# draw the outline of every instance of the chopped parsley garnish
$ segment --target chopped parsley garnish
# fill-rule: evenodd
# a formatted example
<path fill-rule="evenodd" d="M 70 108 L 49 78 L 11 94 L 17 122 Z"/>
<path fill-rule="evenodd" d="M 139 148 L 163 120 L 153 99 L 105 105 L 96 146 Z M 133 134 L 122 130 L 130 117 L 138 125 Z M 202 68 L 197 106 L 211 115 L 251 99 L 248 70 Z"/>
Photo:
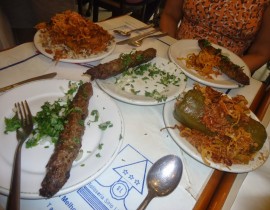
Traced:
<path fill-rule="evenodd" d="M 56 143 L 59 137 L 60 132 L 64 129 L 64 125 L 66 121 L 66 117 L 69 111 L 68 104 L 71 102 L 65 103 L 63 103 L 60 99 L 52 103 L 46 102 L 41 106 L 41 111 L 40 111 L 34 116 L 34 120 L 35 124 L 33 132 L 33 136 L 27 140 L 26 144 L 26 148 L 29 148 L 37 145 L 40 140 L 45 137 L 51 137 L 51 139 L 52 143 Z M 70 100 L 72 99 L 67 99 Z"/>
<path fill-rule="evenodd" d="M 136 91 L 133 87 L 131 90 L 131 92 L 135 95 L 136 95 L 141 91 Z"/>
<path fill-rule="evenodd" d="M 80 139 L 78 137 L 74 137 L 72 140 L 76 143 L 80 143 Z"/>
<path fill-rule="evenodd" d="M 98 146 L 98 149 L 101 150 L 104 144 L 102 143 L 101 142 Z"/>
<path fill-rule="evenodd" d="M 129 64 L 133 62 L 132 56 L 134 57 L 133 54 L 135 54 L 135 51 L 131 51 L 130 53 L 125 53 L 127 54 L 122 53 L 120 54 L 120 58 L 124 67 L 124 68 L 128 68 L 129 65 L 131 65 Z M 144 60 L 142 59 L 144 58 L 143 55 L 137 55 L 135 58 L 138 61 Z"/>
<path fill-rule="evenodd" d="M 92 110 L 91 115 L 92 116 L 94 116 L 94 118 L 93 122 L 97 122 L 99 119 L 99 114 L 98 110 Z"/>
<path fill-rule="evenodd" d="M 94 119 L 88 120 L 87 125 L 89 125 L 93 122 L 97 122 L 98 121 L 100 116 L 99 117 L 99 113 L 98 110 L 92 110 L 90 115 L 94 117 Z"/>
<path fill-rule="evenodd" d="M 16 115 L 14 117 L 10 118 L 5 118 L 5 125 L 6 125 L 4 133 L 7 134 L 8 132 L 12 132 L 17 130 L 17 129 L 21 127 L 20 121 Z"/>
<path fill-rule="evenodd" d="M 81 110 L 78 108 L 70 109 L 70 105 L 75 94 L 79 87 L 82 83 L 82 81 L 78 83 L 69 82 L 69 90 L 65 93 L 65 97 L 57 100 L 51 103 L 47 101 L 41 106 L 41 110 L 33 117 L 34 123 L 34 128 L 31 136 L 26 142 L 26 148 L 30 148 L 38 145 L 39 141 L 44 138 L 50 137 L 52 143 L 57 143 L 60 133 L 64 129 L 64 125 L 66 122 L 66 118 L 68 114 L 72 111 L 80 112 Z M 6 127 L 5 132 L 6 133 L 10 131 L 14 131 L 21 127 L 20 122 L 16 116 L 9 118 L 5 118 L 5 123 Z M 77 122 L 80 124 L 83 122 Z M 75 138 L 74 141 L 78 141 Z"/>
<path fill-rule="evenodd" d="M 131 56 L 132 52 L 128 54 L 121 53 L 123 54 L 120 54 L 120 58 L 124 66 L 124 68 L 127 68 L 132 61 L 132 57 Z"/>
<path fill-rule="evenodd" d="M 99 128 L 102 130 L 106 130 L 108 128 L 113 126 L 114 125 L 110 122 L 112 121 L 106 121 L 106 122 L 99 124 Z"/>
<path fill-rule="evenodd" d="M 125 70 L 121 75 L 117 77 L 115 82 L 121 89 L 123 91 L 129 92 L 135 95 L 143 95 L 147 97 L 153 98 L 159 102 L 166 101 L 168 97 L 164 94 L 164 90 L 170 86 L 179 86 L 181 81 L 179 74 L 183 73 L 181 72 L 174 66 L 173 70 L 171 65 L 169 72 L 163 62 L 159 66 L 155 63 L 148 62 L 144 64 Z M 168 63 L 171 64 L 171 62 Z"/>
<path fill-rule="evenodd" d="M 153 98 L 159 102 L 166 101 L 167 99 L 167 97 L 163 95 L 156 90 L 154 90 L 151 92 L 145 91 L 145 95 L 146 97 L 150 97 Z"/>

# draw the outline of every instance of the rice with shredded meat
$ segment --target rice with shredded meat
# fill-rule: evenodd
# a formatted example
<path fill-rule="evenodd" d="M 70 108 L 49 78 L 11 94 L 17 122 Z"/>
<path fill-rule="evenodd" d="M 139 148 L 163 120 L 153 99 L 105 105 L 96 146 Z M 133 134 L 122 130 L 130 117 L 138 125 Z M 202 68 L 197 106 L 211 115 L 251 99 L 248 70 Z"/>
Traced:
<path fill-rule="evenodd" d="M 250 111 L 247 106 L 248 102 L 244 97 L 240 95 L 230 98 L 226 95 L 212 89 L 213 88 L 195 85 L 195 89 L 200 91 L 205 96 L 205 110 L 201 121 L 210 131 L 216 134 L 212 136 L 203 133 L 195 129 L 190 128 L 181 124 L 175 126 L 180 130 L 180 135 L 193 145 L 201 155 L 204 162 L 208 165 L 210 160 L 216 163 L 221 163 L 229 167 L 233 164 L 247 164 L 252 160 L 255 153 L 250 149 L 259 145 L 252 139 L 252 135 L 242 127 L 243 122 L 248 123 L 250 119 L 249 115 Z"/>
<path fill-rule="evenodd" d="M 114 40 L 113 36 L 110 34 L 100 26 L 85 18 L 75 12 L 69 11 L 65 11 L 65 12 L 57 14 L 50 19 L 52 20 L 48 23 L 39 23 L 36 27 L 40 32 L 40 36 L 39 36 L 42 46 L 48 54 L 54 54 L 54 60 L 65 59 L 67 58 L 72 59 L 81 59 L 90 57 L 94 55 L 98 55 L 106 52 Z"/>

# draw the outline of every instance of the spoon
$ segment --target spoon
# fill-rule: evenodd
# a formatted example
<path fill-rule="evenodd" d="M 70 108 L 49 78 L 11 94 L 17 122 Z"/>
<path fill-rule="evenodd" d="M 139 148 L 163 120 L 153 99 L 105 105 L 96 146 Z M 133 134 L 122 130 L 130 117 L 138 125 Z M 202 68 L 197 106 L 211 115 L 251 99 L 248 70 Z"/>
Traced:
<path fill-rule="evenodd" d="M 118 30 L 117 29 L 113 31 L 115 32 L 113 33 L 116 33 L 123 36 L 130 36 L 132 32 L 136 31 L 143 30 L 150 28 L 154 26 L 154 24 L 149 24 L 149 25 L 139 28 L 128 31 Z"/>
<path fill-rule="evenodd" d="M 140 205 L 137 210 L 144 210 L 153 198 L 157 196 L 165 196 L 169 194 L 176 188 L 180 181 L 182 174 L 182 168 L 183 168 L 181 159 L 178 157 L 174 155 L 168 155 L 161 158 L 156 162 L 153 164 L 148 173 L 147 178 L 148 193 L 146 197 Z"/>
<path fill-rule="evenodd" d="M 144 39 L 149 38 L 155 38 L 162 37 L 167 35 L 167 33 L 159 33 L 161 34 L 157 34 L 143 37 L 139 39 L 129 42 L 129 46 L 130 45 L 137 47 L 141 46 L 143 42 Z"/>

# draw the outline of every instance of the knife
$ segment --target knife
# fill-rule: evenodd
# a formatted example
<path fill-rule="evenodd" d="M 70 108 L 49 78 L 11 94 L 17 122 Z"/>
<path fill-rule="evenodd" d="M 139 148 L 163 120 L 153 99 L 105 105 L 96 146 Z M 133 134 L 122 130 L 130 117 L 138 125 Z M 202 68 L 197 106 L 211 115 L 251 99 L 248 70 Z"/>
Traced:
<path fill-rule="evenodd" d="M 150 35 L 154 33 L 159 32 L 159 29 L 155 29 L 153 30 L 152 30 L 143 34 L 139 35 L 133 37 L 122 41 L 118 41 L 116 44 L 120 45 L 127 44 L 130 42 L 131 42 L 144 37 Z"/>
<path fill-rule="evenodd" d="M 57 74 L 58 73 L 55 72 L 51 73 L 35 77 L 25 80 L 19 82 L 11 85 L 5 86 L 7 87 L 0 88 L 0 92 L 6 91 L 15 87 L 22 84 L 37 80 L 51 78 L 55 77 Z"/>

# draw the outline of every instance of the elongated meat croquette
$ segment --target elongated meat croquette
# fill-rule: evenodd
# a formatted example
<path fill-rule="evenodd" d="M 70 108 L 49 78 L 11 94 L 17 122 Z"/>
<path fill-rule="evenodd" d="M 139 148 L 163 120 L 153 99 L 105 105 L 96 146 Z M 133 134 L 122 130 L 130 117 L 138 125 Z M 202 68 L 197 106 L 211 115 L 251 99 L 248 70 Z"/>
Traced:
<path fill-rule="evenodd" d="M 147 62 L 151 60 L 156 57 L 156 49 L 152 48 L 149 48 L 143 51 L 135 51 L 128 54 L 121 54 L 120 57 L 107 63 L 101 64 L 98 65 L 87 70 L 84 74 L 87 74 L 91 76 L 91 80 L 98 79 L 106 79 L 121 73 L 129 68 L 134 67 Z"/>
<path fill-rule="evenodd" d="M 81 147 L 81 143 L 85 128 L 83 123 L 88 115 L 88 107 L 89 101 L 92 95 L 93 95 L 93 91 L 91 83 L 83 83 L 79 88 L 71 104 L 72 111 L 68 114 L 66 123 L 63 130 L 60 134 L 59 139 L 55 147 L 54 152 L 46 166 L 47 170 L 46 175 L 41 184 L 40 194 L 41 196 L 49 198 L 56 194 L 59 191 L 69 178 L 72 165 L 73 162 L 77 156 Z"/>
<path fill-rule="evenodd" d="M 227 57 L 221 54 L 221 50 L 219 49 L 214 48 L 208 41 L 204 39 L 199 39 L 201 40 L 198 40 L 199 47 L 203 50 L 205 50 L 211 54 L 216 55 L 218 55 L 221 59 L 219 64 L 218 69 L 225 74 L 230 78 L 236 81 L 241 84 L 245 85 L 249 85 L 250 84 L 250 80 L 248 76 L 244 73 L 242 68 L 239 66 L 235 64 Z"/>

